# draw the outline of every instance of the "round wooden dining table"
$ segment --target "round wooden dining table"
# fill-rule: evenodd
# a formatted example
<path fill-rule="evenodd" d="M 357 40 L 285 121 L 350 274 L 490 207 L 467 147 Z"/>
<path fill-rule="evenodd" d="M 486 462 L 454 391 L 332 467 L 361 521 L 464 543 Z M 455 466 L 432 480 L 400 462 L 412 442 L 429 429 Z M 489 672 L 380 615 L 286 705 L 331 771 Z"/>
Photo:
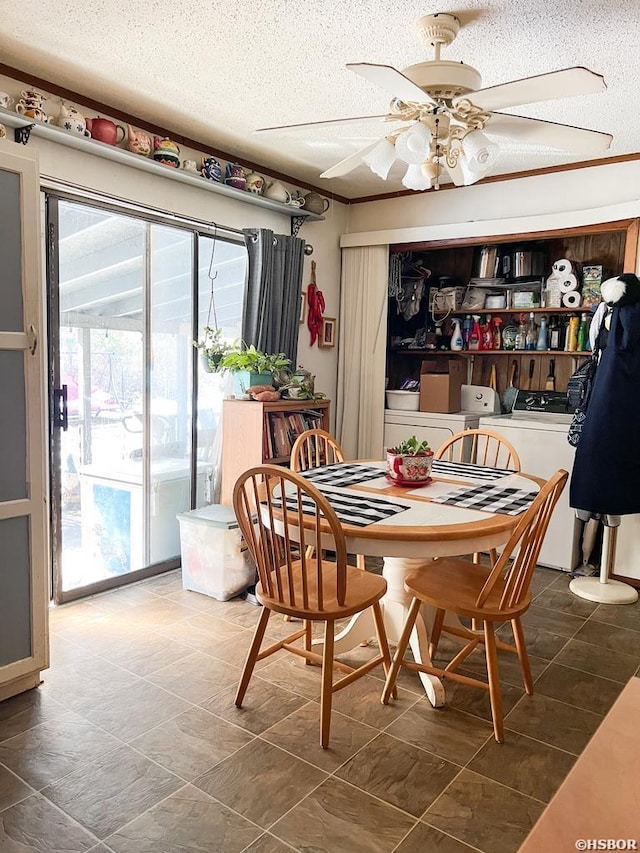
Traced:
<path fill-rule="evenodd" d="M 381 602 L 389 643 L 397 644 L 412 600 L 404 585 L 407 576 L 418 571 L 428 571 L 433 558 L 469 555 L 498 548 L 506 543 L 521 516 L 498 513 L 436 503 L 433 499 L 463 486 L 471 487 L 480 485 L 487 490 L 496 485 L 498 480 L 479 484 L 477 480 L 461 479 L 457 472 L 434 475 L 431 483 L 422 487 L 400 488 L 389 483 L 384 475 L 385 462 L 361 461 L 344 465 L 380 469 L 378 478 L 339 487 L 331 490 L 360 497 L 365 505 L 368 498 L 398 505 L 404 508 L 395 514 L 362 526 L 340 518 L 349 553 L 383 558 L 383 575 L 387 582 L 387 591 Z M 376 636 L 372 613 L 369 609 L 353 617 L 348 626 L 335 637 L 335 655 L 345 653 Z M 434 616 L 433 610 L 424 604 L 409 642 L 416 662 L 430 663 L 428 632 Z M 530 492 L 537 492 L 543 481 L 530 475 L 505 472 L 499 480 L 499 485 Z M 430 702 L 436 707 L 445 704 L 444 686 L 438 677 L 425 673 L 419 674 Z M 331 499 L 326 485 L 320 485 L 316 478 L 318 469 L 299 473 L 305 475 Z M 455 614 L 447 613 L 444 623 L 460 625 Z M 337 470 L 341 465 L 329 466 Z"/>

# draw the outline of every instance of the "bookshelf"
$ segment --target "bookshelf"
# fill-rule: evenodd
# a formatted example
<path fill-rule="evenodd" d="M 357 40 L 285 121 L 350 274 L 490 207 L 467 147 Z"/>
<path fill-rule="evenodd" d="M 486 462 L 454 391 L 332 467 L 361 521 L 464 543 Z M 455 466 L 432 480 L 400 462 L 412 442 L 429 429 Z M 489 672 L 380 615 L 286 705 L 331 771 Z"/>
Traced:
<path fill-rule="evenodd" d="M 222 504 L 231 504 L 234 485 L 241 473 L 251 467 L 265 463 L 288 464 L 292 445 L 298 435 L 310 428 L 329 429 L 330 400 L 310 401 L 284 400 L 268 403 L 230 399 L 223 401 L 222 416 L 222 467 L 221 500 Z"/>

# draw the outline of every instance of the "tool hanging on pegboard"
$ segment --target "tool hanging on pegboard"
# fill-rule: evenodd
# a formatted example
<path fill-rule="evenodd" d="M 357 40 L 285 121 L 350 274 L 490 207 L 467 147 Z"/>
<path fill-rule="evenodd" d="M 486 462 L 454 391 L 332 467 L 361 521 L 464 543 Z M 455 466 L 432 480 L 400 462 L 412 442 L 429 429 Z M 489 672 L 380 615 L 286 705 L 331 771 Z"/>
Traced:
<path fill-rule="evenodd" d="M 323 313 L 325 309 L 325 302 L 322 291 L 317 288 L 316 275 L 316 262 L 312 260 L 311 269 L 311 279 L 307 289 L 307 294 L 308 312 L 307 323 L 310 334 L 310 346 L 314 345 L 318 337 L 323 324 Z"/>

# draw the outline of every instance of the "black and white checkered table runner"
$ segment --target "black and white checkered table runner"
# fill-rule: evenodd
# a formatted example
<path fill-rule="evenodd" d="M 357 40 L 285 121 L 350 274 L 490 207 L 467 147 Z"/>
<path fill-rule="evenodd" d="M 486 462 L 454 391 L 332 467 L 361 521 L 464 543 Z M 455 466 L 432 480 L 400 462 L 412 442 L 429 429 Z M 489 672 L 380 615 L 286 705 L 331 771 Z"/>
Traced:
<path fill-rule="evenodd" d="M 432 466 L 432 473 L 446 475 L 454 477 L 470 478 L 486 481 L 494 481 L 517 472 L 510 469 L 503 469 L 485 466 L 442 460 L 434 460 Z"/>
<path fill-rule="evenodd" d="M 491 486 L 483 484 L 472 487 L 464 486 L 439 496 L 432 498 L 432 502 L 476 510 L 484 512 L 511 515 L 517 515 L 529 508 L 537 493 L 511 487 Z"/>
<path fill-rule="evenodd" d="M 334 510 L 340 522 L 354 526 L 363 527 L 385 519 L 409 509 L 408 505 L 393 503 L 356 492 L 350 493 L 334 491 L 323 487 L 322 493 Z M 311 514 L 315 512 L 315 503 L 308 497 L 302 495 L 302 503 L 303 511 Z M 292 496 L 286 500 L 288 510 L 297 510 L 297 499 Z M 281 506 L 281 501 L 278 499 L 273 501 L 274 506 Z"/>
<path fill-rule="evenodd" d="M 305 478 L 313 482 L 315 486 L 324 491 L 324 487 L 345 487 L 357 484 L 383 476 L 384 470 L 361 464 L 353 463 L 336 463 L 331 465 L 323 466 L 302 472 Z"/>

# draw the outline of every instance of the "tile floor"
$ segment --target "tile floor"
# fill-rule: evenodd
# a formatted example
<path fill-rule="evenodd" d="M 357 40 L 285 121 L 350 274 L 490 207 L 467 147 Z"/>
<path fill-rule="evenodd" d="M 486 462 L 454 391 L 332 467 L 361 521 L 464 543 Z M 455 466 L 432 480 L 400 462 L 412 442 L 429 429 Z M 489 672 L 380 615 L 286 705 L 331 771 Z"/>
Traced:
<path fill-rule="evenodd" d="M 524 620 L 537 692 L 532 698 L 524 695 L 515 656 L 501 654 L 507 731 L 503 746 L 493 740 L 486 694 L 460 685 L 448 686 L 448 707 L 435 711 L 423 696 L 416 675 L 403 671 L 398 701 L 388 707 L 380 705 L 381 677 L 368 676 L 335 695 L 331 750 L 318 747 L 319 671 L 283 654 L 260 664 L 241 711 L 231 702 L 259 609 L 239 600 L 223 603 L 182 590 L 178 572 L 51 611 L 52 666 L 40 688 L 0 704 L 0 853 L 107 851 L 118 853 L 284 853 L 291 850 L 337 853 L 469 853 L 511 853 L 516 850 L 623 687 L 640 665 L 640 606 L 601 607 L 568 594 L 566 575 L 539 568 L 534 580 L 535 601 Z M 273 616 L 268 631 L 275 638 L 290 627 Z M 469 673 L 483 671 L 483 657 L 475 654 L 466 662 Z M 352 659 L 363 659 L 374 650 L 359 647 Z"/>

